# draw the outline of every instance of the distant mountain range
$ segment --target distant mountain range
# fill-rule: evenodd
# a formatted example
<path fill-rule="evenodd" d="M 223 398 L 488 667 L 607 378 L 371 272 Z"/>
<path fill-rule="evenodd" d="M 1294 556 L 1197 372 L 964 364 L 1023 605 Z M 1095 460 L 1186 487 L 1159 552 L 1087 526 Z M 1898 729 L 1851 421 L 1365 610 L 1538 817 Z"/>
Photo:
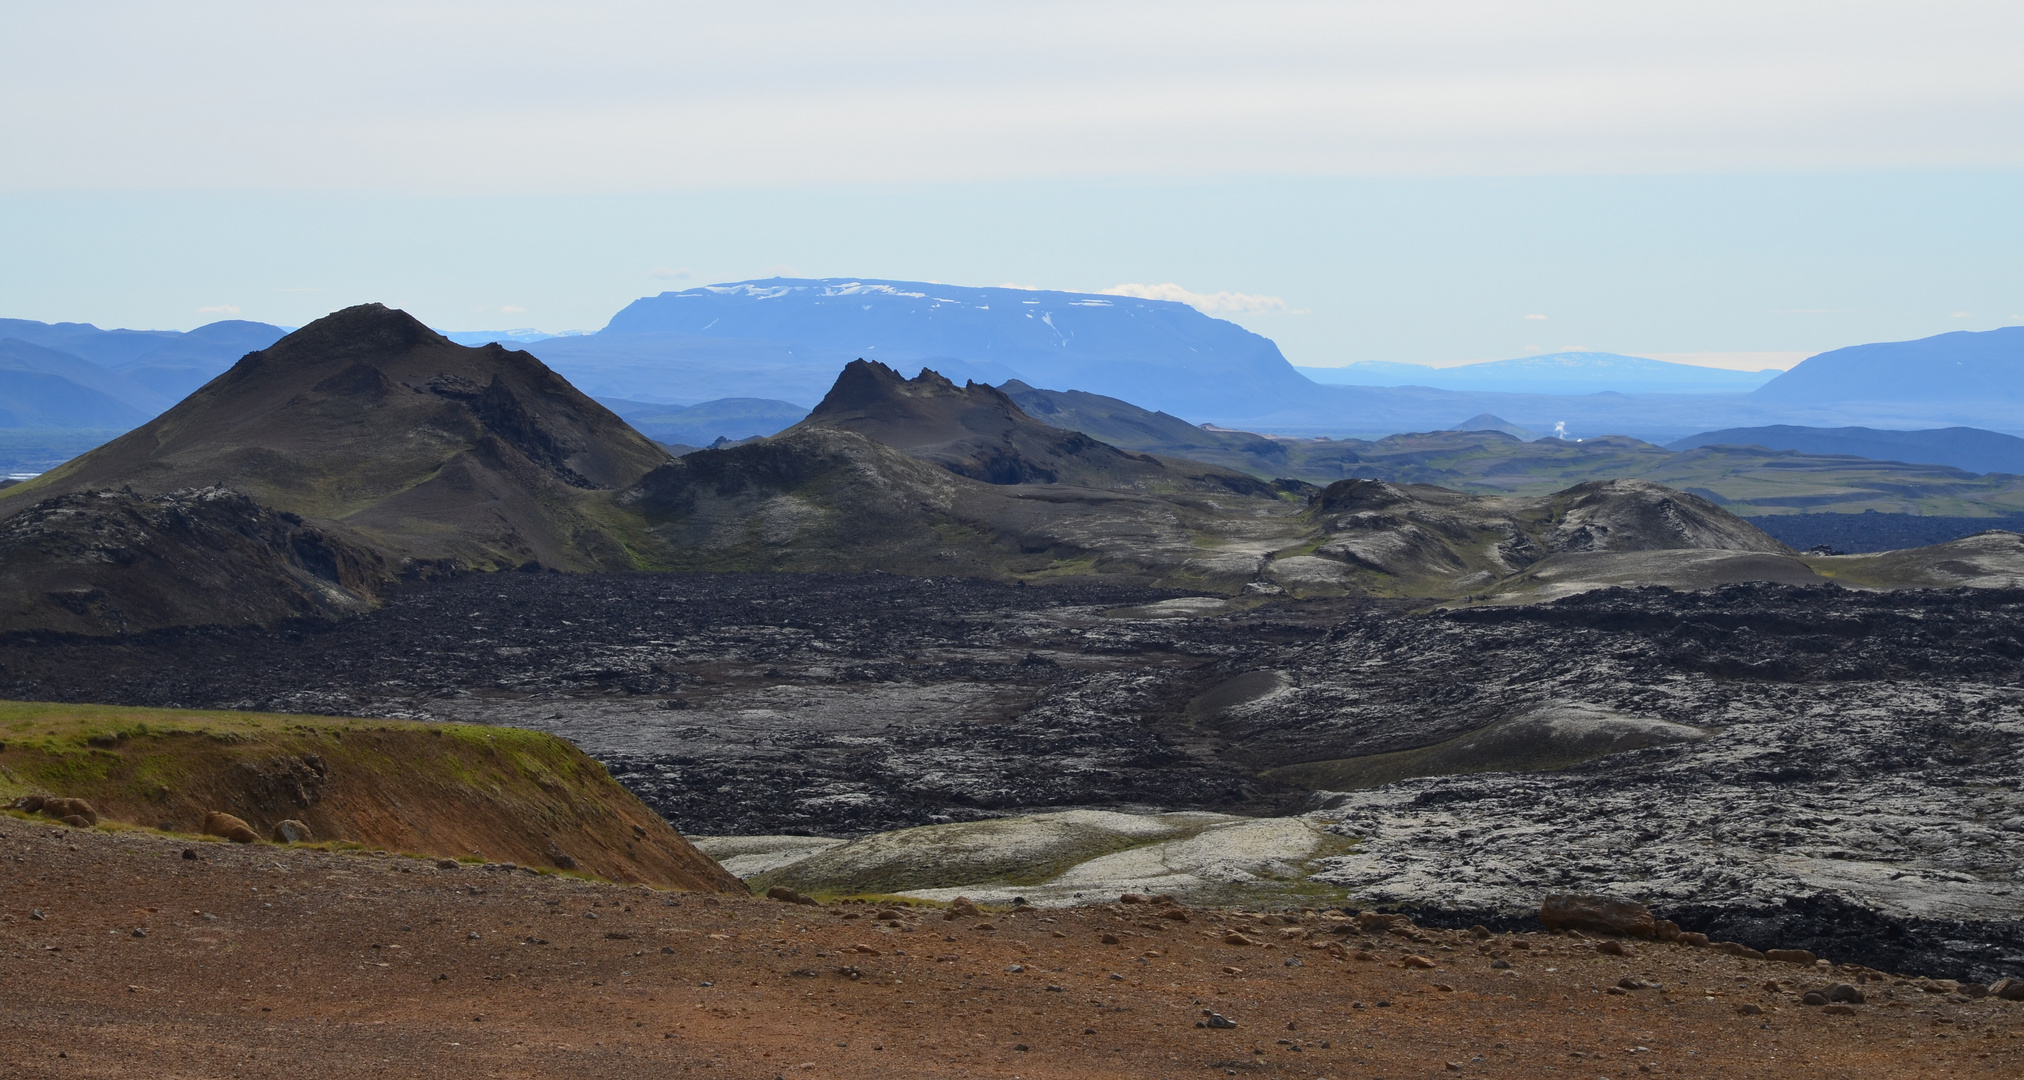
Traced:
<path fill-rule="evenodd" d="M 836 370 L 858 357 L 886 364 L 908 378 L 927 367 L 955 381 L 1094 393 L 1185 420 L 1274 435 L 1377 439 L 1396 433 L 1448 429 L 1467 416 L 1513 434 L 1625 435 L 1661 445 L 1706 432 L 1777 427 L 1903 429 L 1966 427 L 2024 435 L 2024 327 L 1853 347 L 1819 354 L 1783 374 L 1730 372 L 1607 353 L 1571 352 L 1440 369 L 1376 363 L 1327 370 L 1294 368 L 1268 339 L 1180 304 L 1105 295 L 841 278 L 744 281 L 660 294 L 631 303 L 597 333 L 549 335 L 532 329 L 456 332 L 452 340 L 522 345 L 600 400 L 672 405 L 624 410 L 657 440 L 685 446 L 765 434 L 826 394 Z M 279 337 L 282 328 L 234 320 L 181 333 L 0 320 L 0 404 L 0 429 L 122 430 L 160 411 L 244 354 Z M 28 446 L 15 460 L 43 460 L 53 454 Z M 1322 385 L 1307 378 L 1364 380 L 1362 385 Z"/>
<path fill-rule="evenodd" d="M 270 346 L 287 332 L 281 327 L 239 320 L 217 322 L 189 331 L 104 330 L 89 324 L 0 319 L 0 428 L 129 429 L 158 414 L 228 368 L 246 353 Z"/>
<path fill-rule="evenodd" d="M 952 379 L 997 384 L 1009 379 L 1135 398 L 1153 407 L 1187 415 L 1270 412 L 1313 391 L 1269 339 L 1179 303 L 1090 294 L 863 279 L 770 279 L 708 286 L 641 299 L 624 308 L 598 334 L 538 341 L 532 351 L 593 395 L 696 402 L 725 397 L 765 397 L 812 405 L 827 391 L 841 365 L 858 358 L 881 362 L 911 377 L 925 365 Z"/>
<path fill-rule="evenodd" d="M 1980 332 L 1958 331 L 1911 341 L 1858 345 L 1815 355 L 1751 394 L 1753 404 L 1790 404 L 1812 406 L 1847 403 L 1896 403 L 1907 406 L 1971 412 L 1979 416 L 1995 409 L 2011 415 L 2024 400 L 2024 325 Z"/>
<path fill-rule="evenodd" d="M 1441 368 L 1392 362 L 1362 362 L 1331 368 L 1298 367 L 1294 370 L 1320 384 L 1380 387 L 1415 386 L 1470 392 L 1577 395 L 1610 392 L 1625 394 L 1670 393 L 1748 393 L 1781 373 L 1775 370 L 1744 372 L 1697 366 L 1604 352 L 1573 351 Z"/>

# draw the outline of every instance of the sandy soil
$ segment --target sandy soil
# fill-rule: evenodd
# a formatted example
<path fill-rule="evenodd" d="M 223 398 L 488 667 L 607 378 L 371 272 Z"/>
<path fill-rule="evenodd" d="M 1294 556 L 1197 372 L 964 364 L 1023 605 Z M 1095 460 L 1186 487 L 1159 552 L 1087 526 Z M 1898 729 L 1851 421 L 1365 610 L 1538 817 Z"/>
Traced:
<path fill-rule="evenodd" d="M 1154 917 L 1144 904 L 946 919 L 939 909 L 914 909 L 881 923 L 872 904 L 810 906 L 711 898 L 383 856 L 202 843 L 134 832 L 111 834 L 0 816 L 0 1077 L 276 1076 L 1167 1077 L 1238 1075 L 1351 1078 L 1478 1074 L 1503 1077 L 2024 1076 L 2024 1004 L 1933 993 L 1894 977 L 1862 984 L 1871 999 L 1843 1016 L 1799 1004 L 1795 992 L 1852 976 L 1671 946 L 1636 945 L 1632 957 L 1601 955 L 1594 941 L 1555 935 L 1339 934 L 1331 917 L 1193 911 L 1186 921 Z M 1202 1027 L 1207 1009 L 1235 1021 L 1234 1029 Z M 1625 977 L 1662 988 L 1608 992 Z M 1224 943 L 1234 929 L 1255 943 Z"/>

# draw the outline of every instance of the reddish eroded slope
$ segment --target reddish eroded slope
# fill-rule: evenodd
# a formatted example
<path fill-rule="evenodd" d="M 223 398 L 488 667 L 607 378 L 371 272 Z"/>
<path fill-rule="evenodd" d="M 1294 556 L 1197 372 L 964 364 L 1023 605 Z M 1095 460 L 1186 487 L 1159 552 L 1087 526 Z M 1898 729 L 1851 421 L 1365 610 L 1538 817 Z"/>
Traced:
<path fill-rule="evenodd" d="M 1639 944 L 1625 958 L 1598 953 L 1595 942 L 1551 934 L 1501 935 L 1482 943 L 1460 932 L 1333 933 L 1342 921 L 1304 912 L 1270 916 L 1197 910 L 1184 922 L 1125 905 L 944 919 L 941 911 L 848 904 L 821 907 L 689 895 L 355 854 L 197 845 L 131 834 L 112 835 L 0 818 L 0 977 L 11 1002 L 0 1018 L 0 1067 L 18 1077 L 243 1076 L 922 1077 L 1377 1077 L 1475 1075 L 1563 1080 L 1571 1076 L 2006 1077 L 2024 1070 L 2024 1003 L 1956 999 L 1896 980 L 1866 984 L 1872 999 L 1840 1016 L 1797 1003 L 1797 991 L 1834 974 L 1681 947 Z M 1620 979 L 1661 985 L 1608 993 Z M 1236 1026 L 1208 1028 L 1212 1011 Z"/>
<path fill-rule="evenodd" d="M 266 838 L 283 819 L 304 822 L 318 841 L 447 858 L 479 858 L 679 889 L 745 893 L 743 884 L 694 847 L 574 745 L 556 736 L 512 728 L 231 712 L 0 702 L 0 806 L 16 795 L 39 794 L 86 799 L 104 821 L 195 834 L 213 810 L 235 815 Z"/>

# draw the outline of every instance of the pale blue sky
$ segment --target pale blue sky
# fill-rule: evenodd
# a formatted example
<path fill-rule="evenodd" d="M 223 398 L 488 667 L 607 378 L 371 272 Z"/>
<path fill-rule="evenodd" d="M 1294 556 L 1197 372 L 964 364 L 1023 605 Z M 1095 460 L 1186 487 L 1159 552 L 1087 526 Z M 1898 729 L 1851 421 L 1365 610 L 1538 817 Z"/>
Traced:
<path fill-rule="evenodd" d="M 2024 5 L 1972 1 L 1427 3 L 1091 4 L 95 4 L 0 7 L 0 316 L 183 328 L 228 314 L 292 324 L 363 299 L 400 304 L 442 328 L 594 329 L 630 299 L 669 288 L 778 273 L 1100 289 L 1133 284 L 1228 296 L 1204 304 L 1278 340 L 1296 364 L 1383 360 L 1448 363 L 1578 347 L 1754 366 L 1855 342 L 2024 323 Z"/>

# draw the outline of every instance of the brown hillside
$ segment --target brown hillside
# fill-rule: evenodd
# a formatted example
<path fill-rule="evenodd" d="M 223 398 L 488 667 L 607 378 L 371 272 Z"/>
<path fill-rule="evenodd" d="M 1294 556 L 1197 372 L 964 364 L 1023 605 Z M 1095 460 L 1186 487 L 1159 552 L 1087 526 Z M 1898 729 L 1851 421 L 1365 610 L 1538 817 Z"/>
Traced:
<path fill-rule="evenodd" d="M 307 823 L 317 840 L 437 856 L 570 869 L 613 880 L 689 890 L 744 893 L 742 885 L 608 776 L 603 767 L 561 738 L 520 729 L 288 715 L 0 702 L 0 805 L 26 794 L 86 799 L 104 820 L 186 833 L 198 833 L 213 810 L 240 817 L 264 838 L 285 818 Z"/>

